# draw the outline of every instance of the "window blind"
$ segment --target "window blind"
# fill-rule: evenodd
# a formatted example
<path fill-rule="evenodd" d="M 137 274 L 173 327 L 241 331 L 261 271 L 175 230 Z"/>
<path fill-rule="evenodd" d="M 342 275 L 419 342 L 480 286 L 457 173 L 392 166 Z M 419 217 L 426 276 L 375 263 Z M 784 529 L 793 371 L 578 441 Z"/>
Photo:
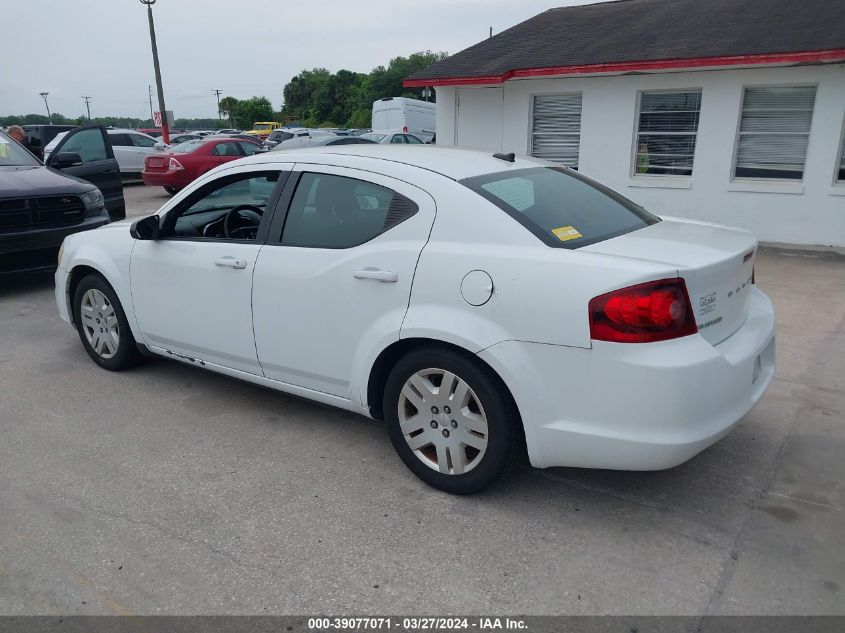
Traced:
<path fill-rule="evenodd" d="M 534 97 L 532 109 L 531 155 L 540 158 L 560 163 L 574 169 L 578 169 L 579 159 L 580 133 L 582 98 L 581 93 L 559 95 L 539 95 Z"/>
<path fill-rule="evenodd" d="M 642 174 L 672 176 L 691 176 L 695 149 L 701 102 L 701 90 L 671 92 L 659 91 L 640 93 L 639 113 L 635 157 L 634 174 Z"/>
<path fill-rule="evenodd" d="M 738 178 L 802 180 L 816 93 L 816 86 L 745 87 L 737 145 L 736 162 L 734 176 Z"/>

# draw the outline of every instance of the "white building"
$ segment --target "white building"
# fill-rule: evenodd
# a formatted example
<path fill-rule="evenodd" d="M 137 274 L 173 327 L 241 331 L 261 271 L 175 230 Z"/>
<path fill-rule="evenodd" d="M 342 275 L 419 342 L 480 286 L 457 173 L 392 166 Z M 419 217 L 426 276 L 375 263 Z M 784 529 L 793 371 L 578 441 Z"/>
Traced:
<path fill-rule="evenodd" d="M 747 227 L 763 241 L 845 246 L 845 0 L 629 0 L 550 10 L 409 77 L 404 85 L 437 87 L 437 144 L 534 155 L 564 163 L 600 180 L 658 214 L 682 216 Z"/>

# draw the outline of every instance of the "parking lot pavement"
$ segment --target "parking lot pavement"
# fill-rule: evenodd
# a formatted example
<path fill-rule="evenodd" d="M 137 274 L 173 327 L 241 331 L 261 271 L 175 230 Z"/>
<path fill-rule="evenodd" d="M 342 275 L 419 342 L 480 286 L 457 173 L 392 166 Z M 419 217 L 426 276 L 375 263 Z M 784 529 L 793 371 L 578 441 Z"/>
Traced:
<path fill-rule="evenodd" d="M 141 217 L 152 214 L 160 208 L 163 204 L 169 200 L 172 196 L 161 187 L 146 186 L 141 182 L 135 182 L 124 185 L 124 197 L 126 202 L 127 218 L 134 218 Z"/>
<path fill-rule="evenodd" d="M 763 402 L 728 437 L 681 467 L 654 473 L 528 468 L 481 495 L 455 498 L 425 487 L 398 461 L 382 424 L 168 361 L 152 361 L 124 374 L 100 370 L 88 359 L 74 332 L 55 313 L 51 276 L 31 277 L 0 286 L 0 490 L 0 614 L 324 613 L 707 614 L 828 614 L 845 612 L 845 494 L 845 321 L 845 259 L 762 250 L 757 261 L 757 281 L 776 303 L 779 372 Z M 167 196 L 154 189 L 129 187 L 130 215 L 140 215 L 140 200 L 154 208 Z"/>

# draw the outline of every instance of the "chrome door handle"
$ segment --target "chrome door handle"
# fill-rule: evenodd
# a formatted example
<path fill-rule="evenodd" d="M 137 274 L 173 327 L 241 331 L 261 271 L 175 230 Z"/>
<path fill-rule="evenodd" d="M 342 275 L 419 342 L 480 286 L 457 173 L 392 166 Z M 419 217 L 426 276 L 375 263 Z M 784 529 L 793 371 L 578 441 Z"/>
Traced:
<path fill-rule="evenodd" d="M 231 257 L 227 256 L 214 260 L 214 265 L 219 266 L 230 267 L 236 269 L 245 269 L 247 266 L 247 261 L 242 259 L 238 259 Z"/>
<path fill-rule="evenodd" d="M 398 281 L 398 273 L 392 271 L 388 271 L 372 268 L 366 268 L 362 270 L 353 271 L 353 277 L 357 279 L 371 279 L 385 283 L 394 283 Z"/>

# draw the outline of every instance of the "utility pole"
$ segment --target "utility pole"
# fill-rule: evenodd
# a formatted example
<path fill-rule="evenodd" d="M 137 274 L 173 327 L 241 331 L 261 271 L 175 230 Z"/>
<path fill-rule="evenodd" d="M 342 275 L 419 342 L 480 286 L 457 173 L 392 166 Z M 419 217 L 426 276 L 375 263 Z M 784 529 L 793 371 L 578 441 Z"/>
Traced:
<path fill-rule="evenodd" d="M 493 34 L 493 28 L 491 25 L 489 28 L 489 37 L 492 38 Z"/>
<path fill-rule="evenodd" d="M 151 85 L 148 85 L 148 90 L 150 110 L 150 125 L 152 126 L 153 124 L 154 116 L 152 96 L 152 89 Z"/>
<path fill-rule="evenodd" d="M 47 97 L 49 94 L 49 92 L 40 92 L 39 94 L 43 99 L 44 100 L 48 115 L 48 120 L 49 124 L 52 124 L 51 114 L 49 108 Z"/>
<path fill-rule="evenodd" d="M 218 116 L 219 120 L 222 120 L 222 114 L 220 110 L 220 95 L 223 91 L 219 89 L 212 89 L 211 91 L 216 94 L 217 100 L 217 106 Z"/>
<path fill-rule="evenodd" d="M 89 122 L 91 121 L 90 104 L 91 99 L 92 101 L 92 97 L 88 96 L 82 96 L 81 98 L 84 100 L 86 105 Z"/>
<path fill-rule="evenodd" d="M 167 121 L 166 108 L 162 84 L 156 39 L 152 7 L 156 0 L 138 0 L 143 4 L 147 6 L 150 35 L 152 52 L 158 97 L 158 103 L 161 115 L 162 125 L 162 142 L 169 145 L 169 122 Z"/>

